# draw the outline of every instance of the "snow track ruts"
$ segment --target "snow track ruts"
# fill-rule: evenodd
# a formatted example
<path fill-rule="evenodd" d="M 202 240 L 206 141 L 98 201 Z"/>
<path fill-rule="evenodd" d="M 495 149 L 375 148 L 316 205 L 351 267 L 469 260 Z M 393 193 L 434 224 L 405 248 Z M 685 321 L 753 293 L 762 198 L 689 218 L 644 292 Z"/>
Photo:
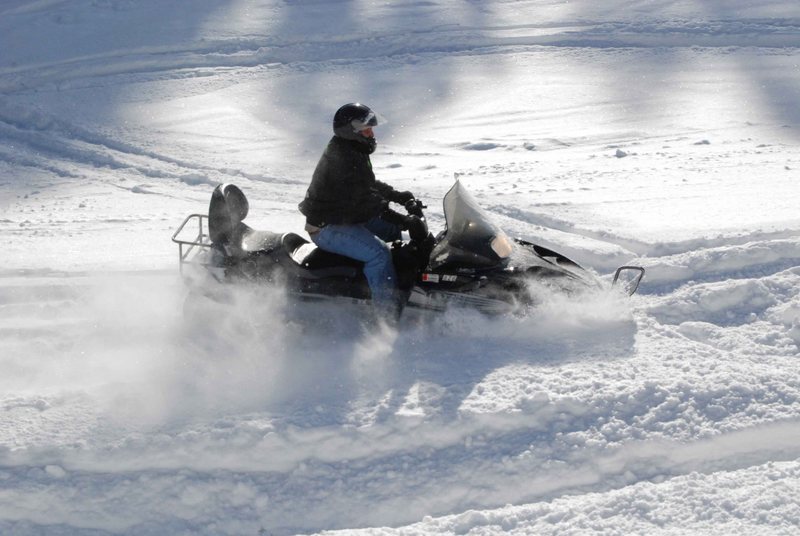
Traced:
<path fill-rule="evenodd" d="M 800 516 L 800 245 L 797 200 L 800 15 L 792 0 L 656 3 L 648 1 L 359 2 L 311 1 L 7 0 L 0 9 L 0 233 L 5 238 L 0 276 L 0 533 L 51 536 L 201 534 L 285 535 L 334 529 L 375 534 L 795 534 Z M 648 272 L 638 295 L 543 296 L 541 307 L 522 317 L 487 319 L 463 310 L 410 318 L 397 329 L 365 329 L 357 309 L 293 306 L 275 289 L 235 288 L 229 306 L 208 305 L 184 318 L 185 293 L 169 237 L 185 214 L 205 211 L 212 184 L 240 182 L 252 203 L 248 222 L 257 229 L 300 230 L 304 221 L 295 209 L 329 132 L 330 112 L 343 102 L 363 98 L 389 118 L 373 161 L 380 178 L 429 202 L 432 228 L 443 224 L 439 201 L 456 174 L 509 234 L 551 246 L 607 278 L 619 264 L 643 264 Z"/>
<path fill-rule="evenodd" d="M 4 518 L 25 520 L 29 497 L 48 507 L 47 523 L 150 534 L 169 512 L 184 511 L 186 527 L 207 531 L 222 508 L 251 530 L 266 526 L 274 535 L 328 528 L 408 523 L 427 515 L 552 499 L 573 493 L 606 492 L 643 480 L 662 481 L 699 472 L 732 471 L 772 461 L 796 459 L 800 426 L 793 417 L 800 408 L 800 374 L 786 374 L 785 358 L 795 350 L 774 338 L 748 353 L 730 354 L 709 335 L 675 340 L 689 334 L 689 323 L 676 328 L 656 323 L 657 314 L 639 319 L 635 343 L 624 351 L 611 336 L 608 347 L 585 325 L 570 334 L 567 321 L 546 316 L 518 325 L 509 320 L 497 322 L 493 331 L 556 330 L 560 337 L 550 340 L 540 331 L 530 335 L 540 348 L 481 365 L 487 341 L 439 331 L 440 344 L 460 348 L 461 359 L 474 363 L 459 376 L 442 377 L 434 356 L 417 345 L 429 328 L 409 327 L 392 351 L 405 356 L 403 364 L 384 361 L 361 363 L 382 375 L 353 392 L 334 390 L 292 394 L 292 407 L 340 407 L 344 414 L 329 413 L 318 426 L 297 428 L 280 399 L 266 400 L 276 414 L 255 412 L 245 421 L 228 421 L 224 414 L 200 427 L 171 419 L 152 431 L 120 421 L 109 387 L 133 404 L 153 394 L 150 375 L 183 371 L 182 361 L 194 359 L 194 379 L 160 385 L 174 391 L 171 403 L 185 408 L 203 388 L 203 373 L 214 355 L 191 355 L 202 348 L 181 341 L 181 331 L 190 336 L 194 328 L 154 324 L 150 307 L 138 305 L 117 321 L 100 320 L 118 299 L 142 290 L 163 295 L 165 280 L 117 275 L 101 285 L 85 274 L 79 278 L 3 279 L 0 289 L 0 318 L 14 317 L 23 329 L 8 331 L 1 350 L 4 370 L 23 357 L 27 368 L 4 381 L 14 390 L 16 381 L 53 382 L 57 377 L 33 372 L 55 356 L 73 370 L 66 381 L 75 383 L 74 396 L 16 396 L 2 400 L 3 418 L 29 421 L 32 429 L 2 441 L 18 447 L 0 453 L 4 485 L 16 489 L 12 501 L 4 503 Z M 356 372 L 305 369 L 324 340 L 305 342 L 306 358 L 296 355 L 288 338 L 277 377 L 305 377 L 302 384 L 330 381 L 346 384 Z M 114 359 L 138 359 L 139 378 L 125 377 L 124 373 L 85 369 L 112 359 L 103 341 L 115 338 Z M 247 352 L 270 341 L 263 336 L 228 349 L 228 374 L 248 374 Z M 358 429 L 338 426 L 348 412 L 372 407 L 379 410 L 375 421 Z M 147 351 L 184 346 L 166 369 L 151 360 Z M 96 495 L 109 498 L 96 502 L 91 517 L 79 519 L 67 513 Z M 776 281 L 771 299 L 785 304 L 797 282 Z M 399 399 L 402 410 L 381 414 L 387 390 Z M 598 325 L 596 329 L 630 333 L 630 324 Z M 172 489 L 168 499 L 153 505 L 147 497 Z M 214 490 L 238 490 L 221 502 Z M 53 324 L 59 316 L 74 319 L 68 326 Z M 264 503 L 265 509 L 255 514 L 248 505 Z M 46 326 L 32 338 L 29 326 Z M 101 326 L 93 332 L 82 319 Z M 224 330 L 219 343 L 231 344 Z M 113 497 L 127 496 L 124 507 Z M 137 334 L 150 333 L 145 344 Z M 442 412 L 441 403 L 455 408 Z M 266 308 L 258 316 L 275 314 Z"/>
<path fill-rule="evenodd" d="M 94 78 L 135 73 L 157 75 L 162 72 L 171 72 L 178 78 L 182 72 L 195 76 L 202 70 L 271 66 L 315 63 L 323 64 L 406 57 L 410 55 L 436 55 L 509 53 L 513 48 L 545 46 L 579 48 L 683 47 L 690 38 L 692 46 L 715 47 L 758 46 L 779 48 L 800 47 L 799 27 L 796 20 L 767 20 L 739 21 L 735 25 L 727 21 L 656 21 L 648 23 L 634 23 L 623 21 L 597 22 L 578 22 L 560 27 L 552 25 L 515 25 L 499 27 L 440 27 L 408 33 L 373 33 L 351 39 L 305 39 L 301 42 L 282 42 L 269 38 L 198 42 L 193 46 L 143 47 L 139 50 L 115 51 L 48 64 L 0 69 L 0 89 L 8 95 L 69 80 L 71 84 L 82 78 Z"/>

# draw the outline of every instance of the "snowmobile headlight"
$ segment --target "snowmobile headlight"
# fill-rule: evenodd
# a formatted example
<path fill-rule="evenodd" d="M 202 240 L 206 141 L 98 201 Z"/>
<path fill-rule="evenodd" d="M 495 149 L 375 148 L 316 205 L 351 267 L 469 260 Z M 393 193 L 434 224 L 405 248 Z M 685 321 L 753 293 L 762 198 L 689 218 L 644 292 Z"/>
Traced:
<path fill-rule="evenodd" d="M 509 257 L 511 255 L 513 248 L 510 240 L 505 234 L 501 234 L 494 237 L 490 244 L 493 251 L 502 259 Z"/>

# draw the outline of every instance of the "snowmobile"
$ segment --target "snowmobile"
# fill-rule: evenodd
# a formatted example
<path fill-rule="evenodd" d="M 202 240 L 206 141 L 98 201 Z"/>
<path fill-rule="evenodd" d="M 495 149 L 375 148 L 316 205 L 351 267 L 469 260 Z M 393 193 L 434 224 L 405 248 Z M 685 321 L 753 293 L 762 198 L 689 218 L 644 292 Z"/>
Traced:
<path fill-rule="evenodd" d="M 405 205 L 407 212 L 419 218 L 425 225 L 407 240 L 393 242 L 391 249 L 401 291 L 408 307 L 442 311 L 450 307 L 465 307 L 489 314 L 503 314 L 534 305 L 536 300 L 529 288 L 537 284 L 556 291 L 572 294 L 587 290 L 608 288 L 607 283 L 565 256 L 548 248 L 517 238 L 511 239 L 493 222 L 457 179 L 443 199 L 446 228 L 435 236 L 429 232 L 424 214 L 425 205 L 414 199 Z M 218 284 L 243 282 L 281 285 L 292 295 L 303 300 L 343 299 L 366 303 L 370 301 L 370 290 L 359 261 L 323 250 L 298 234 L 255 230 L 244 223 L 250 205 L 241 189 L 232 184 L 220 184 L 212 193 L 208 214 L 190 214 L 171 237 L 178 244 L 181 273 L 189 266 L 201 266 Z M 622 266 L 616 270 L 611 286 L 623 287 L 628 295 L 635 293 L 644 275 L 644 268 L 636 266 Z M 197 235 L 191 236 L 191 227 L 197 228 Z"/>

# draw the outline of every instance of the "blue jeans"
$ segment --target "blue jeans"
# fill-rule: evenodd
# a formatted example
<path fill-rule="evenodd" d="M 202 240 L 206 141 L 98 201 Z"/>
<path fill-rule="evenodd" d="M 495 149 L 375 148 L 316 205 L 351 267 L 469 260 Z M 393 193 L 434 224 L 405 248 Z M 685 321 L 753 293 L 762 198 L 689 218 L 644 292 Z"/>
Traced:
<path fill-rule="evenodd" d="M 377 308 L 391 308 L 398 300 L 396 273 L 392 262 L 391 249 L 385 241 L 400 240 L 401 232 L 399 227 L 377 217 L 363 224 L 337 225 L 327 225 L 318 232 L 311 236 L 312 241 L 321 249 L 349 257 L 364 262 L 363 270 L 371 291 L 373 303 Z"/>

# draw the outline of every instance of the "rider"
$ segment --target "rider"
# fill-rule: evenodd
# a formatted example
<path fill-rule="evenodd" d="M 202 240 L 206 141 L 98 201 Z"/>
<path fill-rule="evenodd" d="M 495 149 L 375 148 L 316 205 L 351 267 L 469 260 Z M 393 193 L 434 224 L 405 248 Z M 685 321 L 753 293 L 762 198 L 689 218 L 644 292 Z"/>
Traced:
<path fill-rule="evenodd" d="M 373 303 L 380 312 L 396 316 L 402 311 L 403 299 L 397 288 L 397 279 L 388 242 L 400 239 L 401 231 L 420 225 L 420 220 L 414 216 L 404 216 L 388 208 L 389 202 L 404 204 L 415 199 L 410 191 L 398 191 L 387 184 L 376 180 L 369 155 L 375 151 L 377 143 L 372 128 L 386 121 L 364 104 L 348 103 L 339 108 L 333 119 L 333 136 L 321 156 L 304 199 L 299 205 L 299 209 L 306 217 L 306 230 L 315 244 L 322 249 L 364 262 L 363 270 L 371 291 Z"/>

